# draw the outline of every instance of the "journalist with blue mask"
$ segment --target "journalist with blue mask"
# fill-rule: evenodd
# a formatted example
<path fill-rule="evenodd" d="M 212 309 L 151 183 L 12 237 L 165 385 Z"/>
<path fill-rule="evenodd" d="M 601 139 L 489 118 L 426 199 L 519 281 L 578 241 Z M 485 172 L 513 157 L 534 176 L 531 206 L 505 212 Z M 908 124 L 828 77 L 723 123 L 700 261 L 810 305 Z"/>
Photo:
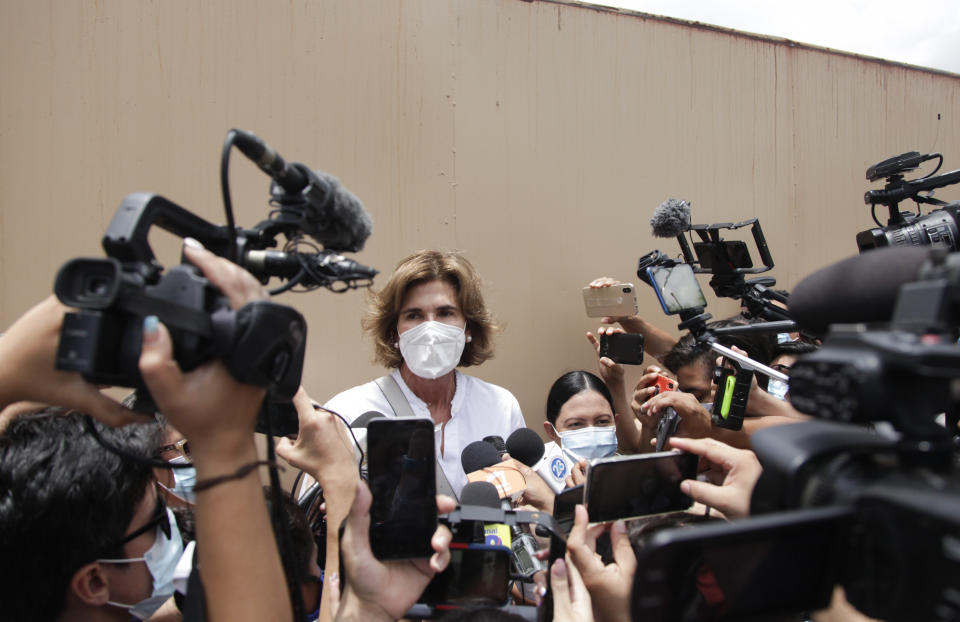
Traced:
<path fill-rule="evenodd" d="M 525 426 L 519 403 L 510 391 L 461 372 L 459 368 L 479 365 L 494 355 L 493 337 L 498 328 L 484 302 L 480 286 L 481 280 L 473 266 L 461 253 L 430 250 L 422 250 L 402 260 L 383 289 L 372 294 L 368 311 L 362 323 L 364 330 L 374 339 L 376 360 L 390 372 L 375 380 L 339 393 L 323 405 L 352 422 L 362 415 L 373 412 L 389 417 L 428 417 L 434 421 L 438 492 L 458 496 L 467 481 L 461 462 L 461 453 L 467 445 L 488 436 L 509 437 L 514 430 Z"/>
<path fill-rule="evenodd" d="M 589 372 L 577 370 L 565 373 L 554 382 L 547 397 L 545 432 L 553 440 L 545 444 L 545 457 L 552 462 L 551 469 L 556 473 L 562 470 L 568 476 L 579 461 L 612 456 L 618 449 L 615 421 L 614 400 L 606 384 L 597 376 Z"/>

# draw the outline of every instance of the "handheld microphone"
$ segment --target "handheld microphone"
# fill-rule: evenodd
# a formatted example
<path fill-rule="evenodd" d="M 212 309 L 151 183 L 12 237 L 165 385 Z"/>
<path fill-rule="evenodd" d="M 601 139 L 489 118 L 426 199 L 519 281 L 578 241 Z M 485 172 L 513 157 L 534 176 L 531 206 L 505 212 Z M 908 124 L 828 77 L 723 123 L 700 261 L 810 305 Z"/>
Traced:
<path fill-rule="evenodd" d="M 483 481 L 467 482 L 460 494 L 460 506 L 471 505 L 499 509 L 501 505 L 500 497 L 496 487 L 491 483 Z M 505 523 L 483 523 L 484 544 L 499 545 L 511 547 L 512 541 L 512 531 Z M 479 539 L 475 533 L 474 540 Z"/>
<path fill-rule="evenodd" d="M 663 202 L 655 209 L 650 221 L 653 237 L 670 238 L 675 237 L 689 230 L 691 225 L 691 213 L 689 201 L 670 198 Z"/>
<path fill-rule="evenodd" d="M 545 455 L 545 444 L 536 432 L 528 428 L 518 428 L 508 438 L 505 444 L 507 451 L 511 457 L 528 466 L 535 472 L 550 486 L 554 493 L 558 493 L 566 488 L 565 478 L 569 472 L 569 467 L 559 448 L 549 455 Z"/>
<path fill-rule="evenodd" d="M 484 441 L 474 441 L 467 445 L 462 452 L 461 457 L 461 464 L 465 473 L 471 473 L 493 465 L 500 462 L 500 454 L 491 444 Z"/>
<path fill-rule="evenodd" d="M 490 444 L 500 453 L 501 457 L 507 451 L 505 444 L 504 439 L 498 435 L 492 435 L 482 438 L 483 442 L 486 442 Z"/>
<path fill-rule="evenodd" d="M 501 462 L 500 453 L 490 444 L 483 441 L 476 441 L 467 445 L 461 455 L 461 463 L 467 476 L 468 481 L 473 482 L 479 481 L 488 482 L 496 487 L 500 498 L 505 500 L 518 498 L 525 489 L 526 485 L 526 480 L 513 464 L 508 461 Z"/>

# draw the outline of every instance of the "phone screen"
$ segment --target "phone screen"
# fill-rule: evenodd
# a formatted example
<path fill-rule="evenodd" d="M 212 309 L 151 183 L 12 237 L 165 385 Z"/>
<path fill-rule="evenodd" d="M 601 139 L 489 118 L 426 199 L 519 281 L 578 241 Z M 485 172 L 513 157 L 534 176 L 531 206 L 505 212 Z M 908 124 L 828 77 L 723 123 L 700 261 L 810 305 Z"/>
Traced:
<path fill-rule="evenodd" d="M 437 525 L 436 499 L 436 467 L 434 447 L 434 428 L 432 420 L 419 418 L 376 419 L 369 422 L 367 430 L 368 480 L 373 497 L 370 513 L 370 544 L 375 557 L 382 560 L 430 557 L 433 552 L 430 542 Z"/>
<path fill-rule="evenodd" d="M 467 544 L 453 542 L 450 546 L 450 561 L 446 570 L 433 578 L 418 601 L 432 605 L 442 604 L 477 605 L 484 604 L 498 606 L 504 605 L 508 601 L 510 576 L 511 550 L 504 546 L 480 544 Z"/>
<path fill-rule="evenodd" d="M 596 461 L 588 466 L 584 495 L 590 522 L 602 522 L 676 511 L 687 509 L 692 505 L 692 499 L 680 491 L 680 482 L 685 479 L 696 479 L 699 456 L 690 453 L 670 451 L 618 457 Z"/>
<path fill-rule="evenodd" d="M 753 617 L 777 613 L 790 614 L 813 611 L 827 606 L 843 562 L 847 523 L 851 510 L 844 508 L 829 507 L 767 515 L 735 522 L 666 530 L 653 535 L 641 551 L 634 580 L 632 618 L 649 621 L 737 620 L 746 619 L 801 619 L 797 616 L 783 618 Z"/>
<path fill-rule="evenodd" d="M 680 264 L 672 267 L 647 267 L 647 272 L 665 313 L 670 314 L 677 314 L 683 311 L 704 307 L 708 304 L 696 279 L 692 267 L 688 264 Z"/>

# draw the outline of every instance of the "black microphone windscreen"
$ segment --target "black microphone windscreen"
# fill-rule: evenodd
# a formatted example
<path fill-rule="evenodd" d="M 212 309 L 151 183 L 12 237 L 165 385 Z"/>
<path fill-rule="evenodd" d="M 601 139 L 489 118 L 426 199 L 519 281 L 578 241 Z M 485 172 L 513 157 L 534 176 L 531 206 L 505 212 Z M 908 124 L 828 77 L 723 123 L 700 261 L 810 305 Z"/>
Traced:
<path fill-rule="evenodd" d="M 483 438 L 482 440 L 490 444 L 502 454 L 507 451 L 506 450 L 504 439 L 498 435 L 491 435 Z"/>
<path fill-rule="evenodd" d="M 524 464 L 531 467 L 539 461 L 544 454 L 545 448 L 543 441 L 536 432 L 528 428 L 517 428 L 508 438 L 505 443 L 507 451 L 511 458 L 515 459 Z"/>
<path fill-rule="evenodd" d="M 826 267 L 806 277 L 791 292 L 788 305 L 790 314 L 802 330 L 819 335 L 826 334 L 829 324 L 883 322 L 891 320 L 900 286 L 916 279 L 919 269 L 928 256 L 929 248 L 915 247 L 898 247 L 871 250 L 861 255 L 851 257 Z"/>
<path fill-rule="evenodd" d="M 334 196 L 328 213 L 321 215 L 329 222 L 324 234 L 324 247 L 332 250 L 356 252 L 362 250 L 366 240 L 372 234 L 373 226 L 371 217 L 357 197 L 340 183 L 339 179 L 332 175 L 323 171 L 314 171 L 314 175 L 327 184 Z"/>
<path fill-rule="evenodd" d="M 466 505 L 479 506 L 499 509 L 501 506 L 499 494 L 496 487 L 492 483 L 484 481 L 468 482 L 461 491 L 460 498 L 460 505 Z"/>
<path fill-rule="evenodd" d="M 690 204 L 684 200 L 671 198 L 663 202 L 655 210 L 650 220 L 653 236 L 667 238 L 674 237 L 690 229 L 691 217 Z"/>
<path fill-rule="evenodd" d="M 367 411 L 355 419 L 351 424 L 350 428 L 366 428 L 371 420 L 381 418 L 386 418 L 385 414 L 375 411 Z"/>
<path fill-rule="evenodd" d="M 461 455 L 461 463 L 465 473 L 471 473 L 496 464 L 501 461 L 501 454 L 490 444 L 481 440 L 472 442 L 465 447 Z"/>

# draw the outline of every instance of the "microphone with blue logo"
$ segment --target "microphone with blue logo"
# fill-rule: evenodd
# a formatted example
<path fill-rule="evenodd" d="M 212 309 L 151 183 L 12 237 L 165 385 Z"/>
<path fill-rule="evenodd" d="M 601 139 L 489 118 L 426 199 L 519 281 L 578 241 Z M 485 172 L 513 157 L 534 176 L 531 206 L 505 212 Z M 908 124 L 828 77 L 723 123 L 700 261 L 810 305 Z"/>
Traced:
<path fill-rule="evenodd" d="M 512 458 L 530 467 L 535 472 L 550 486 L 554 493 L 558 493 L 566 488 L 565 480 L 569 472 L 569 467 L 559 450 L 546 455 L 544 442 L 536 432 L 528 428 L 519 428 L 508 437 L 505 443 L 506 450 Z"/>

